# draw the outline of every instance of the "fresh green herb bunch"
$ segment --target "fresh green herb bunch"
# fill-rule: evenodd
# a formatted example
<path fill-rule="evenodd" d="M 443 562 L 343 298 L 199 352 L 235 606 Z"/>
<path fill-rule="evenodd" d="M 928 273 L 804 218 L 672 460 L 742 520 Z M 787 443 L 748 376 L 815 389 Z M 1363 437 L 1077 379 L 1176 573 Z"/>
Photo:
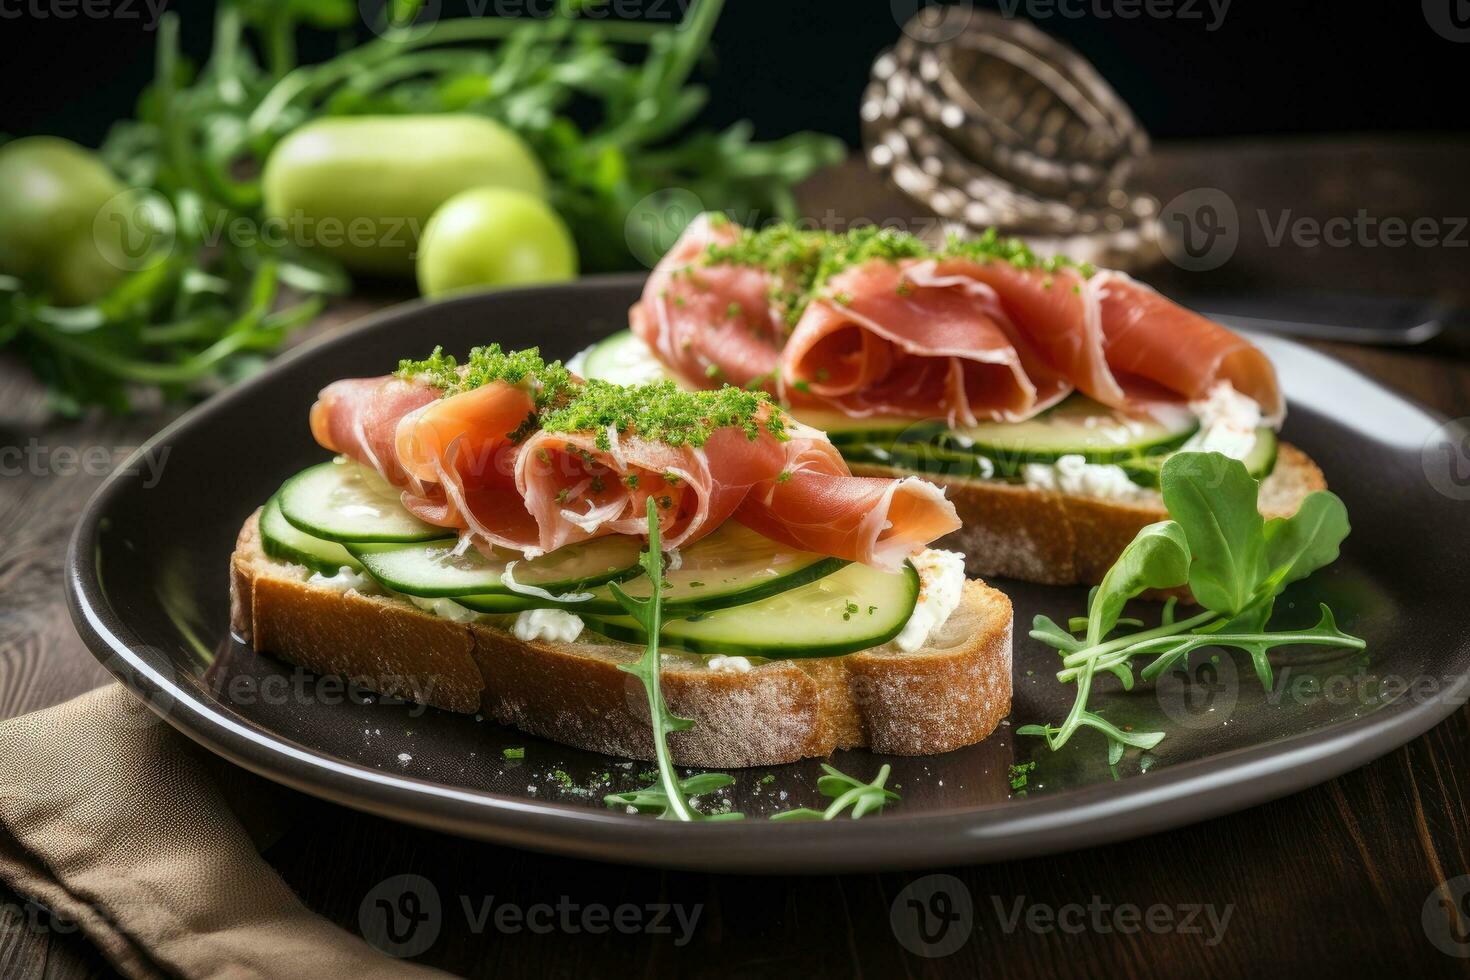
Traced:
<path fill-rule="evenodd" d="M 361 15 L 353 0 L 224 0 L 217 11 L 212 52 L 198 67 L 182 57 L 177 13 L 166 14 L 158 31 L 155 81 L 139 99 L 136 119 L 115 124 L 100 153 L 109 168 L 139 193 L 149 215 L 146 255 L 129 256 L 127 275 L 101 300 L 65 308 L 34 285 L 0 276 L 0 343 L 23 354 L 66 412 L 97 404 L 120 413 L 134 408 L 141 389 L 175 399 L 207 391 L 253 371 L 296 329 L 313 319 L 328 297 L 346 292 L 351 283 L 336 261 L 303 251 L 267 232 L 262 211 L 261 166 L 273 147 L 298 127 L 322 116 L 456 112 L 480 113 L 504 123 L 530 143 L 550 175 L 552 203 L 570 224 L 587 271 L 632 267 L 628 216 L 654 191 L 685 187 L 706 206 L 793 218 L 792 186 L 844 152 L 835 139 L 802 133 L 777 143 L 755 144 L 743 123 L 718 134 L 688 131 L 707 99 L 705 88 L 687 84 L 722 8 L 723 0 L 693 0 L 679 26 L 577 18 L 585 3 L 565 2 L 546 18 L 466 17 L 415 27 L 416 0 L 395 0 L 381 37 L 354 47 L 345 35 Z M 295 43 L 302 28 L 344 33 L 344 52 L 320 64 L 298 65 Z"/>
<path fill-rule="evenodd" d="M 1264 520 L 1258 510 L 1258 485 L 1240 461 L 1215 453 L 1180 452 L 1163 464 L 1160 491 L 1171 519 L 1142 528 L 1090 596 L 1086 618 L 1074 620 L 1066 630 L 1045 616 L 1036 616 L 1030 635 L 1056 649 L 1063 660 L 1058 680 L 1077 684 L 1077 695 L 1070 713 L 1059 725 L 1025 725 L 1016 733 L 1043 736 L 1053 750 L 1060 749 L 1082 727 L 1091 727 L 1107 737 L 1109 765 L 1117 765 L 1128 748 L 1153 749 L 1167 733 L 1125 731 L 1087 707 L 1095 678 L 1112 673 L 1126 691 L 1133 689 L 1135 660 L 1151 657 L 1139 676 L 1149 682 L 1176 666 L 1198 648 L 1232 647 L 1250 654 L 1259 682 L 1268 690 L 1274 681 L 1269 651 L 1286 645 L 1320 645 L 1361 650 L 1365 641 L 1340 631 L 1330 610 L 1322 605 L 1318 624 L 1305 629 L 1273 630 L 1267 627 L 1278 595 L 1290 584 L 1335 561 L 1350 528 L 1342 501 L 1328 490 L 1309 493 L 1294 516 Z M 1177 618 L 1175 600 L 1166 602 L 1159 626 L 1113 636 L 1119 625 L 1145 626 L 1121 617 L 1126 602 L 1149 589 L 1173 589 L 1187 585 L 1202 609 L 1188 618 Z"/>
<path fill-rule="evenodd" d="M 708 101 L 706 88 L 688 83 L 720 15 L 725 0 L 692 0 L 678 25 L 577 18 L 578 10 L 601 5 L 596 2 L 563 2 L 546 18 L 459 18 L 413 27 L 411 9 L 395 12 L 404 27 L 327 62 L 291 70 L 248 114 L 245 136 L 259 153 L 306 121 L 325 115 L 398 114 L 461 112 L 484 114 L 504 124 L 530 143 L 551 177 L 551 202 L 572 229 L 585 270 L 602 271 L 634 267 L 629 218 L 649 195 L 672 188 L 685 189 L 706 206 L 747 214 L 795 218 L 793 187 L 812 173 L 843 158 L 841 142 L 829 137 L 801 133 L 773 143 L 752 142 L 750 124 L 741 122 L 719 133 L 689 129 Z M 693 218 L 693 213 L 659 215 L 660 222 Z M 680 228 L 659 228 L 660 242 Z"/>

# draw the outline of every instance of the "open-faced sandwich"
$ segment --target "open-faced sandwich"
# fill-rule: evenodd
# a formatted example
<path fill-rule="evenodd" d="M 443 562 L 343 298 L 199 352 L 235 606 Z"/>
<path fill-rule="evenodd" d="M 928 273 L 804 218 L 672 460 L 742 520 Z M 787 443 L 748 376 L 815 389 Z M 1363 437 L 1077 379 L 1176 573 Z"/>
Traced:
<path fill-rule="evenodd" d="M 769 392 L 797 418 L 826 432 L 855 473 L 895 478 L 918 473 L 946 488 L 964 525 L 945 543 L 967 554 L 971 574 L 1011 576 L 1044 583 L 1097 583 L 1140 528 L 1166 517 L 1158 486 L 1162 462 L 1179 450 L 1218 452 L 1241 460 L 1261 483 L 1260 506 L 1266 517 L 1289 516 L 1309 492 L 1326 486 L 1320 470 L 1303 452 L 1276 439 L 1286 409 L 1273 366 L 1254 344 L 1124 275 L 1034 254 L 1019 242 L 988 236 L 935 249 L 914 236 L 869 226 L 838 235 L 781 225 L 751 231 L 717 214 L 699 217 L 655 270 L 630 315 L 631 333 L 618 334 L 578 356 L 571 365 L 587 376 L 620 379 L 668 376 L 690 389 L 731 385 Z"/>
<path fill-rule="evenodd" d="M 490 718 L 574 746 L 627 757 L 652 758 L 663 733 L 650 731 L 650 705 L 631 665 L 653 650 L 669 711 L 696 724 L 669 731 L 674 761 L 703 766 L 771 765 L 860 745 L 896 755 L 941 752 L 981 740 L 1010 712 L 1012 612 L 1006 596 L 964 575 L 962 556 L 927 547 L 961 526 L 943 491 L 917 476 L 853 476 L 839 449 L 818 430 L 794 420 L 765 394 L 737 388 L 687 392 L 668 380 L 632 386 L 582 379 L 533 350 L 512 353 L 477 347 L 462 364 L 439 352 L 384 377 L 341 380 L 323 390 L 310 415 L 311 431 L 332 457 L 293 476 L 243 525 L 232 561 L 233 628 L 252 646 L 317 672 L 348 676 L 388 694 Z M 631 613 L 655 591 L 660 599 L 652 622 Z"/>

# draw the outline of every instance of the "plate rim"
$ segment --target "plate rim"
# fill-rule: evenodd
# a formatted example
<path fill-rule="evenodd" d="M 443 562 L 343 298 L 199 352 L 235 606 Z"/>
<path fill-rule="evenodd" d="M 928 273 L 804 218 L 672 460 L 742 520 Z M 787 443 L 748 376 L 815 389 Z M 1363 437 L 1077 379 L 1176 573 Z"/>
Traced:
<path fill-rule="evenodd" d="M 182 429 L 195 427 L 231 407 L 285 366 L 429 307 L 482 303 L 511 296 L 634 287 L 644 278 L 636 274 L 587 277 L 572 283 L 466 295 L 435 303 L 416 299 L 371 312 L 283 354 L 257 376 L 206 399 L 142 443 L 94 492 L 72 532 L 65 557 L 65 595 L 71 619 L 94 658 L 172 727 L 230 762 L 295 790 L 368 813 L 469 838 L 573 857 L 678 869 L 769 874 L 895 870 L 993 862 L 1068 851 L 1131 839 L 1232 813 L 1315 786 L 1386 754 L 1433 727 L 1458 709 L 1470 693 L 1470 671 L 1461 672 L 1441 695 L 1415 704 L 1406 693 L 1368 714 L 1277 740 L 1171 765 L 1142 777 L 1056 791 L 1017 807 L 998 804 L 908 815 L 898 811 L 879 820 L 782 824 L 753 820 L 692 825 L 669 823 L 608 811 L 447 786 L 347 762 L 226 714 L 196 697 L 172 677 L 163 652 L 144 645 L 106 602 L 93 547 L 109 504 L 131 477 L 131 464 Z M 1275 336 L 1269 342 L 1326 361 L 1423 415 L 1432 424 L 1445 417 L 1337 359 Z"/>

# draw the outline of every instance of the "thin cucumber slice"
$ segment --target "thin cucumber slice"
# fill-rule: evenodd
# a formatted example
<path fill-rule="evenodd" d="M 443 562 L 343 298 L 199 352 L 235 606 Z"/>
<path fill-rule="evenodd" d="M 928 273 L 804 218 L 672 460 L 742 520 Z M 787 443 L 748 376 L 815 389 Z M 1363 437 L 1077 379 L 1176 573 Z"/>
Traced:
<path fill-rule="evenodd" d="M 832 443 L 841 447 L 858 443 L 893 444 L 901 442 L 926 441 L 950 429 L 943 419 L 921 419 L 879 415 L 854 418 L 835 410 L 816 408 L 803 408 L 791 412 L 798 420 L 827 434 Z"/>
<path fill-rule="evenodd" d="M 573 369 L 587 379 L 598 379 L 621 385 L 636 385 L 665 379 L 669 376 L 644 342 L 625 330 L 611 335 L 587 350 L 578 364 L 574 364 Z"/>
<path fill-rule="evenodd" d="M 750 604 L 666 621 L 661 636 L 661 645 L 702 654 L 748 655 L 772 659 L 831 657 L 884 645 L 901 631 L 912 614 L 919 592 L 919 577 L 910 564 L 898 573 L 883 573 L 863 564 L 849 564 L 835 573 L 808 584 Z M 632 618 L 586 616 L 586 627 L 604 636 L 633 643 L 646 643 L 645 635 Z"/>
<path fill-rule="evenodd" d="M 1242 461 L 1250 475 L 1258 480 L 1264 479 L 1273 471 L 1278 456 L 1278 439 L 1276 433 L 1268 427 L 1257 428 L 1255 443 Z M 1119 464 L 1131 480 L 1143 486 L 1158 488 L 1163 463 L 1167 456 Z"/>
<path fill-rule="evenodd" d="M 561 608 L 573 612 L 577 611 L 577 604 L 551 601 L 539 597 L 508 593 L 495 593 L 491 594 L 456 596 L 452 601 L 475 612 L 492 614 L 511 613 L 540 608 Z"/>
<path fill-rule="evenodd" d="M 334 460 L 311 467 L 288 479 L 278 494 L 282 515 L 295 527 L 314 536 L 340 542 L 413 542 L 444 538 L 447 529 L 421 521 L 405 510 L 400 502 L 400 492 L 373 470 L 351 461 Z"/>
<path fill-rule="evenodd" d="M 1082 395 L 1074 395 L 1031 420 L 1010 423 L 988 422 L 955 431 L 948 439 L 949 444 L 1001 461 L 1052 462 L 1065 455 L 1082 455 L 1088 462 L 1107 463 L 1159 455 L 1179 447 L 1200 429 L 1198 418 L 1184 407 L 1163 409 L 1151 417 L 1124 416 Z"/>
<path fill-rule="evenodd" d="M 967 454 L 989 458 L 997 475 L 1012 475 L 1026 462 L 1053 462 L 1065 455 L 1081 455 L 1090 463 L 1112 463 L 1164 454 L 1185 443 L 1199 428 L 1198 419 L 1184 408 L 1163 410 L 1157 417 L 1127 417 L 1078 394 L 1024 422 L 988 422 L 955 430 L 938 421 L 875 417 L 852 419 L 830 412 L 802 412 L 801 420 L 823 429 L 845 455 L 871 458 L 885 450 L 917 454 L 947 463 L 962 464 Z"/>
<path fill-rule="evenodd" d="M 667 618 L 751 604 L 805 585 L 835 573 L 848 564 L 844 559 L 791 550 L 735 522 L 728 522 L 713 533 L 679 552 L 678 567 L 665 570 L 664 609 Z M 623 613 L 607 584 L 591 590 L 591 597 L 577 601 L 522 596 L 536 607 L 561 608 L 576 613 L 617 617 Z M 647 598 L 652 585 L 638 566 L 633 567 L 636 576 L 620 584 L 634 598 Z M 458 596 L 460 603 L 480 611 L 496 611 L 493 603 L 482 601 L 494 597 L 487 589 L 487 594 Z M 579 592 L 574 583 L 562 583 L 561 587 L 542 585 L 549 593 L 562 594 Z M 517 583 L 531 584 L 520 571 L 545 561 L 545 557 L 530 565 L 518 565 L 515 571 Z M 637 557 L 638 538 L 625 538 L 634 545 L 634 561 Z M 629 576 L 604 580 L 616 582 Z M 365 564 L 372 559 L 364 553 Z"/>
<path fill-rule="evenodd" d="M 838 448 L 849 463 L 871 463 L 931 475 L 970 479 L 1007 479 L 1019 476 L 1021 463 L 1010 460 L 996 461 L 973 452 L 927 443 L 907 443 L 885 444 L 862 443 Z"/>
<path fill-rule="evenodd" d="M 456 555 L 456 539 L 407 544 L 353 544 L 349 549 L 376 580 L 394 591 L 426 598 L 516 593 L 502 579 L 507 568 L 513 561 L 512 579 L 520 585 L 542 589 L 553 594 L 579 591 L 591 586 L 639 574 L 640 539 L 623 535 L 612 535 L 568 546 L 528 562 L 512 551 L 498 551 L 493 559 L 471 548 Z"/>
<path fill-rule="evenodd" d="M 845 560 L 808 552 L 795 551 L 731 520 L 712 533 L 679 553 L 677 568 L 665 568 L 664 605 L 665 612 L 701 612 L 747 604 L 793 589 L 834 573 L 849 563 Z M 622 585 L 626 593 L 636 598 L 648 598 L 652 586 L 646 575 Z"/>
<path fill-rule="evenodd" d="M 301 565 L 326 574 L 336 574 L 343 566 L 358 571 L 362 568 L 358 561 L 339 543 L 315 537 L 300 530 L 285 520 L 281 513 L 277 497 L 273 496 L 263 507 L 259 521 L 262 550 L 269 556 L 280 561 Z"/>

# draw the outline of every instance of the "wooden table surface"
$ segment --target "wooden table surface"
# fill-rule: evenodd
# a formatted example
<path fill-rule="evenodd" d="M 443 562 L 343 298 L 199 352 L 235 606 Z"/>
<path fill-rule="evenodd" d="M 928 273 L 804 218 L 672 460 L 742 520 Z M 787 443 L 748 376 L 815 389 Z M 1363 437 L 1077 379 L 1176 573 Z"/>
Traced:
<path fill-rule="evenodd" d="M 919 875 L 903 873 L 801 878 L 723 877 L 599 865 L 475 844 L 370 817 L 261 784 L 258 791 L 278 795 L 285 831 L 265 855 L 312 908 L 355 930 L 359 906 L 373 885 L 392 875 L 414 872 L 434 882 L 447 907 L 443 931 L 420 960 L 472 976 L 742 975 L 1251 976 L 1335 971 L 1348 975 L 1465 975 L 1470 958 L 1451 958 L 1429 942 L 1421 912 L 1441 882 L 1470 873 L 1470 711 L 1463 708 L 1431 732 L 1368 766 L 1288 798 L 1194 827 L 1079 853 L 950 871 L 967 887 L 974 904 L 974 930 L 956 953 L 921 959 L 896 942 L 889 915 L 894 898 Z M 1210 273 L 1188 274 L 1166 267 L 1148 275 L 1167 287 L 1268 288 L 1278 287 L 1371 288 L 1470 304 L 1470 252 L 1454 218 L 1470 214 L 1470 144 L 1426 141 L 1312 141 L 1171 146 L 1160 151 L 1147 181 L 1162 200 L 1202 186 L 1224 190 L 1240 215 L 1240 243 L 1230 261 Z M 10 465 L 0 479 L 0 718 L 48 707 L 107 679 L 71 628 L 62 597 L 62 553 L 72 527 L 100 476 Z M 484 901 L 589 905 L 666 902 L 701 908 L 691 942 L 676 946 L 677 935 L 508 934 L 477 929 L 456 898 L 478 909 Z M 100 447 L 119 455 L 158 428 L 163 417 L 71 422 L 46 417 L 40 392 L 15 363 L 0 362 L 0 447 Z M 1449 417 L 1470 416 L 1470 364 L 1444 343 L 1431 349 L 1391 350 L 1317 345 Z M 57 930 L 0 885 L 0 977 L 106 976 L 108 966 L 78 935 Z M 1312 247 L 1272 233 L 1282 220 L 1353 218 L 1361 208 L 1375 217 L 1430 218 L 1442 232 L 1440 244 L 1387 246 L 1359 230 L 1348 244 Z M 813 183 L 804 200 L 811 213 L 845 220 L 920 213 L 853 163 Z M 1163 905 L 1180 921 L 1197 905 L 1200 930 L 1121 932 L 1105 910 Z M 1011 918 L 1018 907 L 1055 909 L 1059 922 Z M 1209 912 L 1230 916 L 1222 939 L 1212 942 Z M 360 300 L 333 315 L 338 322 L 366 308 Z"/>

